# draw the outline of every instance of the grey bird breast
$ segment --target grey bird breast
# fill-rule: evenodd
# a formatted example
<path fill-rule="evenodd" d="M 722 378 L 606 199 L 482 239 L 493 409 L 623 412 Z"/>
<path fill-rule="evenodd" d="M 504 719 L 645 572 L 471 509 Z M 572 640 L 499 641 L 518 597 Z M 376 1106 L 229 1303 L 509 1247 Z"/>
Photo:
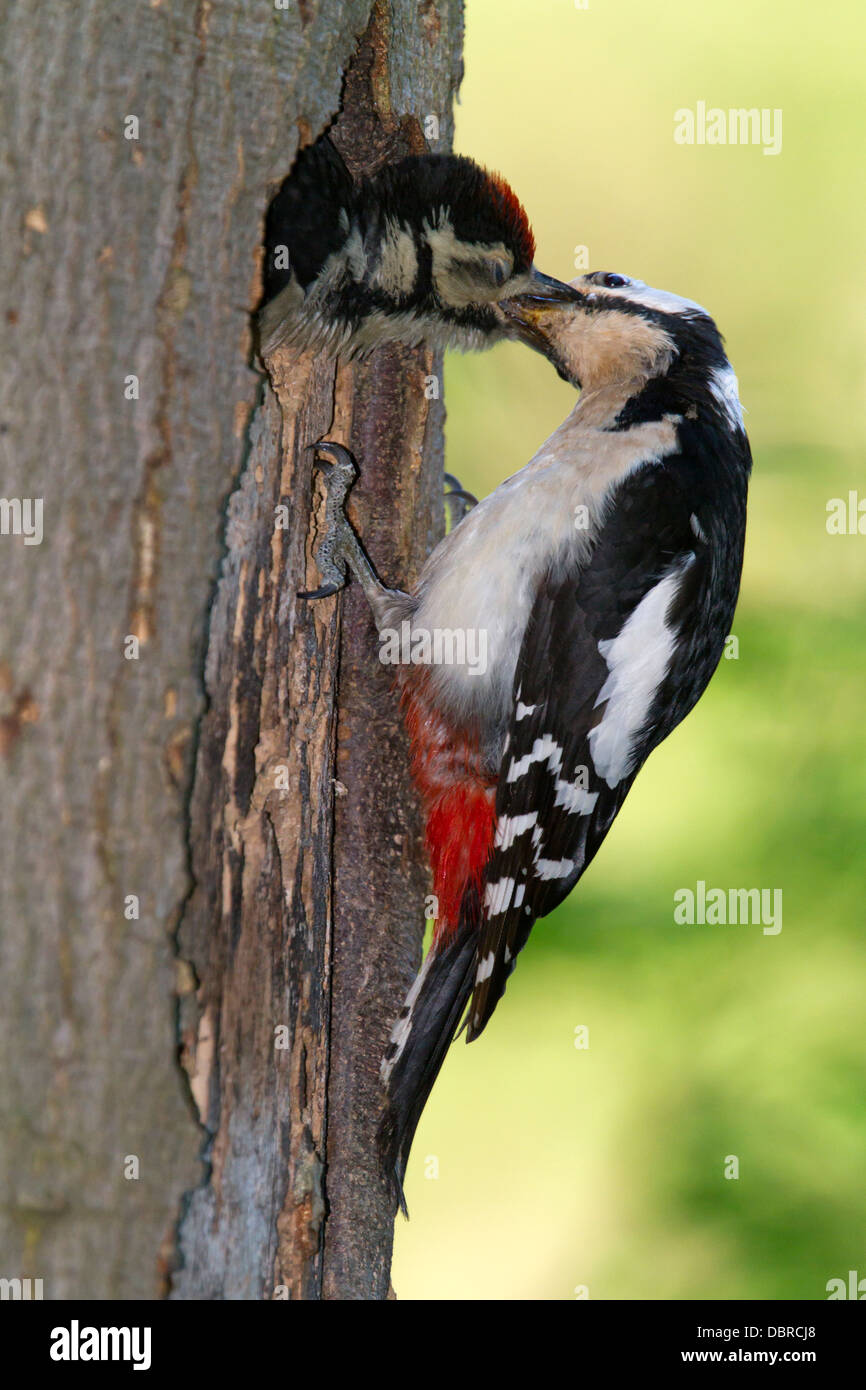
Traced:
<path fill-rule="evenodd" d="M 459 631 L 476 634 L 475 651 L 484 646 L 486 659 L 483 671 L 466 663 L 431 667 L 431 681 L 442 710 L 460 724 L 475 723 L 488 738 L 505 726 L 512 702 L 514 671 L 539 581 L 549 574 L 554 578 L 567 566 L 578 571 L 587 562 L 615 486 L 637 468 L 673 453 L 678 445 L 674 418 L 613 432 L 581 426 L 579 406 L 528 464 L 477 505 L 431 554 L 420 576 L 412 632 Z M 471 587 L 465 583 L 466 572 L 475 576 Z"/>

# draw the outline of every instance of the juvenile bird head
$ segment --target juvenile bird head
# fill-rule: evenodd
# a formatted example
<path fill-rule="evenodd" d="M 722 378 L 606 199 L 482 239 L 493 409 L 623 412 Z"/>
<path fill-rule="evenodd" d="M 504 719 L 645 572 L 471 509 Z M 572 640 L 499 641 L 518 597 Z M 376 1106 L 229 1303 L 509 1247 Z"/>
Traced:
<path fill-rule="evenodd" d="M 292 197 L 291 180 L 281 195 L 279 216 L 269 218 L 269 239 L 285 241 L 297 272 L 293 284 L 273 283 L 281 292 L 261 311 L 263 351 L 286 340 L 348 354 L 365 353 L 387 342 L 479 349 L 512 334 L 510 322 L 495 307 L 502 301 L 530 293 L 539 304 L 574 300 L 574 291 L 533 268 L 534 238 L 526 213 L 506 181 L 465 157 L 452 155 L 411 156 L 356 184 L 335 172 L 335 150 L 320 143 L 298 168 L 305 187 Z"/>
<path fill-rule="evenodd" d="M 712 318 L 699 304 L 624 275 L 610 272 L 594 272 L 573 280 L 574 301 L 554 305 L 525 293 L 502 305 L 499 312 L 512 324 L 515 335 L 545 354 L 563 378 L 582 388 L 585 398 L 595 393 L 609 405 L 615 406 L 619 423 L 633 423 L 642 418 L 659 418 L 666 413 L 686 413 L 706 403 L 729 428 L 743 429 L 736 379 L 724 351 L 723 340 Z"/>
<path fill-rule="evenodd" d="M 375 226 L 381 254 L 378 282 L 398 306 L 403 295 L 413 297 L 420 308 L 457 330 L 474 330 L 491 339 L 503 336 L 503 320 L 492 311 L 496 304 L 520 294 L 531 294 L 542 304 L 575 298 L 569 287 L 534 269 L 535 240 L 526 212 L 507 182 L 464 156 L 432 155 L 410 158 L 385 170 L 369 184 L 369 222 Z"/>

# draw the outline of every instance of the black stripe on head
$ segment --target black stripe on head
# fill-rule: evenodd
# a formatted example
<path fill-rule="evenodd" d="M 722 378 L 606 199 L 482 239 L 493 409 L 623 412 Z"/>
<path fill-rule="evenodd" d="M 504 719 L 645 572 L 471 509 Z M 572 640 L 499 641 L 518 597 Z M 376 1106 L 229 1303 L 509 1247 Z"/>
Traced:
<path fill-rule="evenodd" d="M 613 426 L 617 430 L 626 430 L 637 424 L 660 419 L 669 414 L 680 415 L 687 419 L 698 413 L 704 415 L 708 412 L 729 431 L 731 425 L 712 386 L 712 372 L 729 370 L 730 366 L 722 349 L 693 339 L 684 343 L 682 339 L 677 344 L 677 353 L 665 374 L 648 379 L 642 389 L 630 398 L 619 414 Z"/>

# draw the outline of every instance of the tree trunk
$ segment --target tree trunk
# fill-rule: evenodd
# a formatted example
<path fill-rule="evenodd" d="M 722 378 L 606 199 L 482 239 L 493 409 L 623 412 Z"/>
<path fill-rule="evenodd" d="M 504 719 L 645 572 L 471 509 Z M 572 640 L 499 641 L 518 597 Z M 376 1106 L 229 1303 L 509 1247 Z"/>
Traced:
<path fill-rule="evenodd" d="M 389 582 L 410 583 L 441 522 L 441 416 L 427 382 L 440 368 L 425 352 L 389 348 L 359 367 L 279 354 L 266 381 L 250 363 L 264 209 L 299 148 L 328 127 L 354 171 L 424 147 L 432 116 L 447 149 L 462 37 L 459 0 L 302 0 L 286 9 L 259 3 L 10 3 L 0 21 L 9 77 L 2 95 L 0 250 L 5 338 L 13 350 L 0 397 L 0 860 L 3 886 L 0 1129 L 2 1275 L 43 1279 L 45 1298 L 175 1298 L 386 1297 L 394 1210 L 373 1159 L 379 1055 L 418 957 L 426 878 L 396 701 L 358 592 L 306 605 L 295 591 L 315 585 L 315 493 L 306 445 L 326 434 L 350 445 L 362 469 L 353 504 L 375 560 Z"/>

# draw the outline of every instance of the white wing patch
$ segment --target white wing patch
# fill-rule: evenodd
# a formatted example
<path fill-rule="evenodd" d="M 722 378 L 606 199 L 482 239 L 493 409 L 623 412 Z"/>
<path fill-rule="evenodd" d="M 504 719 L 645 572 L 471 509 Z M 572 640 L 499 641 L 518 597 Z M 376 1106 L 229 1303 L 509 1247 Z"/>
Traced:
<path fill-rule="evenodd" d="M 710 391 L 721 407 L 732 429 L 743 430 L 744 424 L 741 404 L 739 399 L 737 378 L 732 367 L 727 367 L 713 370 L 710 374 L 709 383 Z"/>
<path fill-rule="evenodd" d="M 546 880 L 565 878 L 572 872 L 575 866 L 574 861 L 567 859 L 556 861 L 544 859 L 538 859 L 535 864 L 535 874 L 539 879 Z"/>
<path fill-rule="evenodd" d="M 575 781 L 571 783 L 558 779 L 556 783 L 556 791 L 554 805 L 564 807 L 568 812 L 583 815 L 588 815 L 594 810 L 599 794 L 588 790 L 578 777 Z"/>
<path fill-rule="evenodd" d="M 545 735 L 540 739 L 535 740 L 531 751 L 519 759 L 512 759 L 506 778 L 506 782 L 512 782 L 523 776 L 534 762 L 547 760 L 551 771 L 557 773 L 561 770 L 562 762 L 562 747 L 549 735 Z"/>
<path fill-rule="evenodd" d="M 488 918 L 494 916 L 503 914 L 511 904 L 516 884 L 514 878 L 505 878 L 497 882 L 486 884 L 485 889 L 484 908 Z"/>
<path fill-rule="evenodd" d="M 489 977 L 492 973 L 495 961 L 495 954 L 492 950 L 478 965 L 476 976 L 476 984 L 480 984 Z"/>
<path fill-rule="evenodd" d="M 495 847 L 501 849 L 509 849 L 515 838 L 535 826 L 537 819 L 537 813 L 533 812 L 513 817 L 500 816 L 497 822 L 495 838 Z"/>
<path fill-rule="evenodd" d="M 597 643 L 608 667 L 609 674 L 594 705 L 607 704 L 601 723 L 587 736 L 596 772 L 613 789 L 634 767 L 633 740 L 643 727 L 657 690 L 667 674 L 676 645 L 675 632 L 668 626 L 667 615 L 685 571 L 696 557 L 692 553 L 685 563 L 680 563 L 649 591 L 629 616 L 616 638 Z"/>

